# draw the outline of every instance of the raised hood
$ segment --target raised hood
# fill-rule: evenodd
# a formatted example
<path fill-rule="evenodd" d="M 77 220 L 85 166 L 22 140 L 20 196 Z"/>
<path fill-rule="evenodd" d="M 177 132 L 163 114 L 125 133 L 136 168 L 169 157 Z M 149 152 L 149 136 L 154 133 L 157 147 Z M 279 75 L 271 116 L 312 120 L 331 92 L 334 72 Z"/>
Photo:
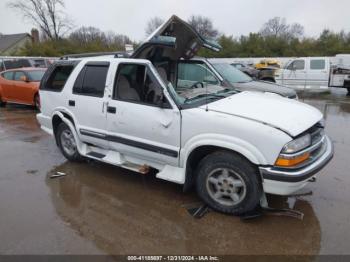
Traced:
<path fill-rule="evenodd" d="M 201 47 L 205 47 L 215 51 L 221 51 L 221 46 L 215 42 L 204 38 L 191 26 L 187 23 L 176 16 L 174 14 L 170 19 L 163 24 L 151 34 L 141 46 L 132 54 L 131 58 L 138 58 L 147 59 L 153 61 L 160 61 L 166 59 L 177 60 L 181 58 L 188 59 L 192 58 L 198 51 Z"/>
<path fill-rule="evenodd" d="M 293 100 L 277 96 L 253 92 L 243 92 L 231 96 L 227 98 L 219 100 L 208 105 L 208 110 L 245 118 L 260 122 L 280 129 L 294 137 L 300 134 L 308 129 L 321 120 L 323 116 L 321 112 L 315 108 L 306 104 Z M 204 109 L 207 106 L 203 106 Z"/>

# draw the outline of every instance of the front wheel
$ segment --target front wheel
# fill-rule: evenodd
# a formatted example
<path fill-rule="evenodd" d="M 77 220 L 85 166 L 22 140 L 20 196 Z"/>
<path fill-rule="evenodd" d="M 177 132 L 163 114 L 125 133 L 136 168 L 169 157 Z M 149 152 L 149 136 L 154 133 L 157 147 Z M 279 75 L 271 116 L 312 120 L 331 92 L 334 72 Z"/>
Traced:
<path fill-rule="evenodd" d="M 253 210 L 259 205 L 260 198 L 262 194 L 262 186 L 259 180 L 257 171 L 248 161 L 239 155 L 224 151 L 219 151 L 209 155 L 202 159 L 197 170 L 197 178 L 196 185 L 198 194 L 202 200 L 215 210 L 229 214 L 240 215 Z"/>
<path fill-rule="evenodd" d="M 57 127 L 56 137 L 58 145 L 62 153 L 68 160 L 76 162 L 81 160 L 82 158 L 77 149 L 77 147 L 75 139 L 73 134 L 69 127 L 64 123 L 63 122 Z"/>
<path fill-rule="evenodd" d="M 3 102 L 0 96 L 0 107 L 2 107 L 6 106 L 6 102 Z"/>

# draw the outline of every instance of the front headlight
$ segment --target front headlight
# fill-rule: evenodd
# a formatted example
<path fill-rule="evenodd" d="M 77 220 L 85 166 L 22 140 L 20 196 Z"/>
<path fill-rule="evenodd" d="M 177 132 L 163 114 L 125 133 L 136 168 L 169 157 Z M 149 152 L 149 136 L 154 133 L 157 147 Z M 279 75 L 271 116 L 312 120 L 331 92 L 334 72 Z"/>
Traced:
<path fill-rule="evenodd" d="M 294 140 L 290 142 L 284 146 L 281 153 L 275 163 L 276 166 L 285 167 L 291 167 L 296 166 L 309 159 L 311 153 L 307 152 L 302 153 L 304 152 L 297 153 L 300 151 L 310 146 L 311 144 L 311 134 L 307 134 Z"/>
<path fill-rule="evenodd" d="M 283 153 L 289 154 L 294 153 L 306 148 L 311 145 L 311 135 L 309 134 L 307 134 L 294 140 L 290 142 L 283 147 L 282 152 Z"/>

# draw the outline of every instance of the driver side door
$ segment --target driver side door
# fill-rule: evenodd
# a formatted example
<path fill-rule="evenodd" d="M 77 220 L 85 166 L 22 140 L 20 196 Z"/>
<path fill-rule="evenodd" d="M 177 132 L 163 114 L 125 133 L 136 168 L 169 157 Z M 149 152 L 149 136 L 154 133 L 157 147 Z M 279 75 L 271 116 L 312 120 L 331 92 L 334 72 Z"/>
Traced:
<path fill-rule="evenodd" d="M 110 148 L 128 156 L 146 160 L 162 164 L 178 165 L 180 145 L 180 128 L 181 118 L 179 109 L 171 101 L 165 85 L 152 65 L 148 63 L 136 62 L 128 62 L 126 63 L 120 63 L 115 71 L 115 77 L 112 96 L 107 105 L 107 128 Z"/>

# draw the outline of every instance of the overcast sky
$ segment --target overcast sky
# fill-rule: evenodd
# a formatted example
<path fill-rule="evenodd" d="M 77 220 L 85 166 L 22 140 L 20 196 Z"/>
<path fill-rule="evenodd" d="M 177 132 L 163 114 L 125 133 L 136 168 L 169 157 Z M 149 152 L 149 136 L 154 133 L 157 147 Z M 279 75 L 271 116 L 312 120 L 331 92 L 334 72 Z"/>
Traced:
<path fill-rule="evenodd" d="M 350 0 L 243 0 L 137 0 L 65 0 L 67 13 L 74 22 L 76 27 L 83 26 L 94 26 L 106 31 L 112 31 L 130 36 L 134 40 L 142 40 L 145 35 L 144 31 L 145 25 L 150 18 L 156 16 L 166 19 L 174 13 L 185 20 L 192 14 L 198 14 L 210 17 L 219 31 L 229 35 L 237 36 L 259 31 L 263 23 L 275 16 L 285 17 L 288 23 L 298 22 L 304 26 L 306 35 L 317 36 L 325 28 L 337 31 L 341 30 L 350 31 Z M 6 7 L 7 0 L 0 0 L 0 33 L 7 34 L 29 32 L 33 25 L 22 19 L 21 15 Z"/>

